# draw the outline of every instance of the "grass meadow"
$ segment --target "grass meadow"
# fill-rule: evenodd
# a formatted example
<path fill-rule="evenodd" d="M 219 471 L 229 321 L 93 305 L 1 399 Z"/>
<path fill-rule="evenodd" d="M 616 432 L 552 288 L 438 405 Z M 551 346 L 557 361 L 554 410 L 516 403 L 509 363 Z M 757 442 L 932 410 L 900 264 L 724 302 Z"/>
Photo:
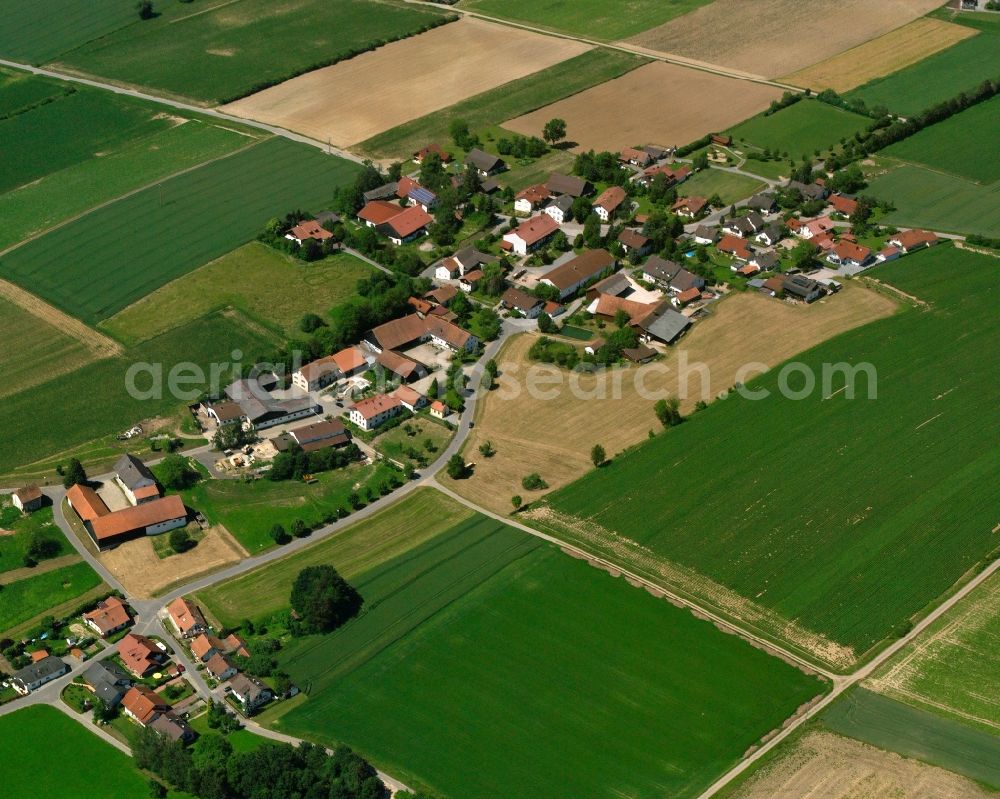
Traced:
<path fill-rule="evenodd" d="M 280 730 L 328 743 L 345 742 L 409 784 L 425 787 L 437 796 L 476 799 L 499 796 L 692 797 L 753 744 L 823 689 L 820 682 L 688 613 L 492 519 L 476 514 L 405 554 L 353 581 L 367 601 L 364 613 L 333 634 L 295 640 L 279 654 L 280 663 L 310 695 L 275 722 Z"/>
<path fill-rule="evenodd" d="M 134 303 L 103 322 L 100 327 L 122 342 L 136 343 L 161 334 L 216 310 L 234 308 L 261 324 L 289 334 L 299 332 L 298 323 L 305 312 L 324 312 L 354 294 L 357 281 L 370 275 L 374 268 L 349 254 L 337 254 L 320 261 L 305 263 L 257 242 L 251 242 L 165 285 Z"/>
<path fill-rule="evenodd" d="M 849 666 L 882 641 L 902 633 L 913 618 L 997 548 L 995 513 L 1000 487 L 989 477 L 1000 469 L 990 372 L 982 368 L 982 353 L 996 349 L 998 333 L 991 293 L 1000 272 L 998 260 L 943 245 L 874 269 L 871 275 L 929 303 L 837 336 L 796 358 L 820 375 L 823 363 L 871 363 L 877 372 L 877 399 L 867 399 L 866 378 L 860 377 L 856 399 L 848 399 L 843 373 L 802 400 L 785 399 L 777 392 L 778 368 L 748 383 L 771 394 L 756 402 L 733 395 L 547 497 L 552 510 L 587 523 L 568 521 L 557 529 L 613 560 L 620 557 L 632 567 L 713 603 L 722 595 L 735 601 L 725 609 L 768 633 L 796 644 L 795 624 L 849 650 L 829 655 L 825 647 L 804 649 L 838 668 Z M 801 378 L 791 378 L 790 387 L 801 388 Z"/>
<path fill-rule="evenodd" d="M 955 175 L 980 184 L 992 184 L 1000 179 L 1000 95 L 957 114 L 887 148 L 884 155 Z M 1000 53 L 1000 38 L 997 38 L 997 48 Z M 996 68 L 1000 78 L 1000 63 Z"/>
<path fill-rule="evenodd" d="M 788 153 L 788 157 L 798 161 L 805 155 L 812 159 L 815 151 L 827 151 L 831 145 L 836 146 L 841 138 L 848 138 L 866 127 L 870 120 L 864 117 L 813 99 L 805 99 L 769 115 L 760 114 L 728 130 L 736 145 L 747 144 L 761 149 L 765 148 L 782 153 Z M 755 162 L 750 162 L 748 168 L 753 169 Z"/>
<path fill-rule="evenodd" d="M 101 579 L 86 562 L 80 562 L 71 565 L 58 568 L 4 585 L 0 595 L 0 631 L 5 631 L 59 604 L 80 596 L 101 584 Z"/>
<path fill-rule="evenodd" d="M 821 724 L 837 733 L 953 771 L 1000 790 L 1000 736 L 990 734 L 861 688 L 856 688 L 834 703 L 819 718 Z"/>
<path fill-rule="evenodd" d="M 974 88 L 987 78 L 995 80 L 1000 78 L 1000 65 L 997 61 L 997 53 L 1000 46 L 1000 25 L 960 42 L 911 66 L 869 82 L 845 94 L 848 100 L 860 98 L 870 107 L 884 106 L 894 113 L 906 116 L 918 113 L 938 103 Z M 958 14 L 954 21 L 961 23 L 967 14 Z"/>
<path fill-rule="evenodd" d="M 39 64 L 56 57 L 62 53 L 121 28 L 140 22 L 133 5 L 125 2 L 111 2 L 95 4 L 92 0 L 47 0 L 44 13 L 40 13 L 37 3 L 32 0 L 7 0 L 4 4 L 4 24 L 0 30 L 0 56 L 9 60 Z M 175 2 L 175 0 L 161 0 L 157 4 L 158 9 Z"/>
<path fill-rule="evenodd" d="M 731 204 L 767 187 L 765 183 L 747 176 L 726 172 L 714 168 L 710 168 L 698 172 L 682 184 L 679 190 L 679 194 L 686 197 L 697 196 L 709 198 L 717 193 L 724 204 Z M 757 162 L 749 162 L 744 168 L 753 171 Z"/>
<path fill-rule="evenodd" d="M 545 29 L 565 32 L 604 41 L 623 39 L 660 25 L 706 4 L 710 0 L 635 0 L 629 3 L 627 9 L 595 0 L 575 0 L 571 4 L 558 0 L 462 0 L 461 7 L 484 14 L 527 24 Z"/>
<path fill-rule="evenodd" d="M 383 132 L 359 144 L 355 149 L 377 157 L 408 158 L 428 142 L 437 142 L 446 148 L 452 145 L 449 128 L 452 119 L 466 120 L 473 131 L 525 114 L 596 85 L 620 76 L 648 62 L 645 58 L 622 52 L 598 48 L 562 62 L 550 68 L 474 96 L 441 110 Z"/>
<path fill-rule="evenodd" d="M 51 557 L 58 557 L 73 552 L 61 529 L 53 523 L 53 511 L 51 506 L 46 506 L 29 514 L 23 514 L 5 499 L 0 502 L 0 529 L 13 530 L 15 535 L 0 536 L 0 573 L 24 567 L 23 558 L 30 538 L 35 534 L 44 539 L 56 541 L 58 548 Z"/>
<path fill-rule="evenodd" d="M 166 283 L 252 239 L 269 218 L 296 208 L 317 209 L 330 199 L 339 184 L 350 179 L 359 168 L 356 164 L 323 154 L 319 150 L 276 137 L 113 202 L 20 247 L 0 259 L 0 273 L 89 325 L 106 318 Z"/>
<path fill-rule="evenodd" d="M 59 63 L 79 71 L 208 103 L 225 102 L 250 93 L 260 86 L 276 83 L 324 64 L 328 64 L 378 44 L 412 35 L 444 18 L 438 9 L 407 6 L 401 3 L 366 0 L 296 0 L 277 5 L 267 0 L 237 0 L 207 8 L 175 3 L 166 6 L 158 17 L 110 34 L 59 56 Z"/>

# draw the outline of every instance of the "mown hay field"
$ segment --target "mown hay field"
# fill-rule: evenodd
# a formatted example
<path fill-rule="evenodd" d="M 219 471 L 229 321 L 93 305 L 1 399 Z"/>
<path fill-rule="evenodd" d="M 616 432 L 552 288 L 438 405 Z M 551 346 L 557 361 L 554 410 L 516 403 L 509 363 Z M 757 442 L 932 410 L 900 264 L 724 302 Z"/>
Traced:
<path fill-rule="evenodd" d="M 31 241 L 0 258 L 0 275 L 35 293 L 62 310 L 92 324 L 106 318 L 172 280 L 254 238 L 269 218 L 297 208 L 317 210 L 330 200 L 338 185 L 351 179 L 360 166 L 282 138 L 273 138 L 115 201 Z"/>
<path fill-rule="evenodd" d="M 459 21 L 293 79 L 223 107 L 224 112 L 292 129 L 318 140 L 348 146 L 508 82 L 545 69 L 589 50 L 588 46 L 570 39 L 552 39 L 536 33 L 465 17 Z"/>
<path fill-rule="evenodd" d="M 161 15 L 87 43 L 58 57 L 57 66 L 131 85 L 137 85 L 207 103 L 224 102 L 383 43 L 412 35 L 446 20 L 443 10 L 375 0 L 283 0 L 279 3 L 262 0 L 236 0 L 232 2 L 214 2 L 209 7 L 176 3 L 163 6 Z"/>
<path fill-rule="evenodd" d="M 821 682 L 689 613 L 485 516 L 476 515 L 354 581 L 367 606 L 360 616 L 332 634 L 293 640 L 279 655 L 280 663 L 309 697 L 276 720 L 277 729 L 330 744 L 343 741 L 407 783 L 445 797 L 637 797 L 693 797 L 748 748 L 822 690 Z"/>
<path fill-rule="evenodd" d="M 877 268 L 871 275 L 929 304 L 840 335 L 798 357 L 818 380 L 807 397 L 792 400 L 778 392 L 779 369 L 747 384 L 771 392 L 761 401 L 730 397 L 548 497 L 549 523 L 590 547 L 678 586 L 839 668 L 851 668 L 874 647 L 906 631 L 909 622 L 998 548 L 995 513 L 1000 487 L 990 476 L 1000 468 L 1000 455 L 989 370 L 982 369 L 982 354 L 999 345 L 993 297 L 1000 260 L 943 245 Z M 849 398 L 844 374 L 833 374 L 822 388 L 822 364 L 869 363 L 877 373 L 877 399 L 869 399 L 870 378 L 858 377 L 857 398 Z"/>
<path fill-rule="evenodd" d="M 683 145 L 708 133 L 724 130 L 740 121 L 761 111 L 782 93 L 775 87 L 739 80 L 662 62 L 653 62 L 617 78 L 503 123 L 505 128 L 528 135 L 539 135 L 546 121 L 557 116 L 567 122 L 567 139 L 575 143 L 579 149 L 618 150 L 625 146 L 656 144 L 664 146 Z"/>
<path fill-rule="evenodd" d="M 793 72 L 830 57 L 897 28 L 940 6 L 938 0 L 884 0 L 874 3 L 869 0 L 811 0 L 808 4 L 791 0 L 756 0 L 750 12 L 742 0 L 716 0 L 709 4 L 629 39 L 629 43 L 650 49 L 769 78 Z"/>
<path fill-rule="evenodd" d="M 782 82 L 818 91 L 830 89 L 841 93 L 914 64 L 963 40 L 976 35 L 976 31 L 968 27 L 930 18 L 921 18 L 828 59 L 780 78 Z"/>

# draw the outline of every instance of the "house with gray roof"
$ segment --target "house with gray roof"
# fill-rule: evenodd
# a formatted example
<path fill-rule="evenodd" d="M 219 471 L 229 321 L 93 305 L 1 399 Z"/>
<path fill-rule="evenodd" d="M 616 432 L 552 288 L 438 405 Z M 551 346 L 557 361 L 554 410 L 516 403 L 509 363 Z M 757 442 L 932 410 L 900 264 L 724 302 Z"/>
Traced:
<path fill-rule="evenodd" d="M 475 148 L 468 153 L 464 162 L 466 166 L 475 169 L 482 178 L 486 178 L 506 169 L 506 164 L 504 160 L 498 156 L 492 155 L 477 148 Z"/>
<path fill-rule="evenodd" d="M 764 193 L 760 193 L 752 196 L 747 203 L 747 207 L 755 211 L 762 213 L 769 213 L 773 211 L 777 208 L 777 203 L 775 198 L 772 194 Z"/>
<path fill-rule="evenodd" d="M 126 495 L 131 503 L 135 505 L 158 498 L 160 494 L 155 478 L 146 465 L 138 458 L 131 454 L 127 453 L 120 457 L 115 466 L 115 481 Z"/>
<path fill-rule="evenodd" d="M 683 268 L 680 264 L 654 255 L 649 258 L 643 267 L 643 279 L 648 282 L 653 283 L 662 287 L 666 288 Z"/>
<path fill-rule="evenodd" d="M 68 664 L 53 655 L 49 655 L 16 671 L 15 671 L 10 680 L 11 685 L 18 694 L 27 695 L 31 692 L 65 674 L 69 671 Z"/>
<path fill-rule="evenodd" d="M 543 212 L 547 214 L 558 224 L 562 224 L 570 219 L 574 198 L 567 194 L 562 194 L 544 208 Z"/>
<path fill-rule="evenodd" d="M 82 675 L 85 682 L 97 698 L 104 702 L 107 707 L 112 708 L 119 704 L 132 683 L 128 674 L 112 660 L 96 660 Z"/>
<path fill-rule="evenodd" d="M 393 200 L 397 197 L 398 183 L 396 180 L 370 190 L 363 193 L 363 198 L 366 204 L 376 200 Z"/>
<path fill-rule="evenodd" d="M 593 187 L 590 182 L 581 177 L 564 175 L 559 173 L 551 173 L 545 185 L 551 196 L 567 195 L 574 199 L 580 197 L 588 195 L 593 192 Z"/>
<path fill-rule="evenodd" d="M 667 344 L 672 344 L 677 341 L 692 324 L 691 320 L 673 309 L 668 302 L 663 302 L 647 315 L 636 322 L 636 326 L 639 330 L 641 340 L 645 343 L 654 340 Z"/>

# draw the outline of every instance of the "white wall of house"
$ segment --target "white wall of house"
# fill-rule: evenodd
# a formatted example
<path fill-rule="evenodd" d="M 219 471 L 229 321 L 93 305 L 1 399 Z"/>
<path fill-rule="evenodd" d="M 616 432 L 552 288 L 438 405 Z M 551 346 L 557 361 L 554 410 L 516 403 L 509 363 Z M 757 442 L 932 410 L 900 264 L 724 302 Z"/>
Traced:
<path fill-rule="evenodd" d="M 186 516 L 168 520 L 145 527 L 145 534 L 149 536 L 156 535 L 184 526 L 186 521 Z"/>

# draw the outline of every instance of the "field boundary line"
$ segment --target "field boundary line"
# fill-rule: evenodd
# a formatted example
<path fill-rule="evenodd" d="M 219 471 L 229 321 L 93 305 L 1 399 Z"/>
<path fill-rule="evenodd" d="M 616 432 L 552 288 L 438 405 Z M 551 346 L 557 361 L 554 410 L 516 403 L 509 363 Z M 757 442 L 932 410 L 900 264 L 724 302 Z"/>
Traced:
<path fill-rule="evenodd" d="M 9 585 L 23 579 L 27 579 L 67 566 L 83 561 L 77 552 L 72 552 L 61 556 L 43 561 L 36 566 L 13 569 L 0 573 L 0 585 Z"/>

